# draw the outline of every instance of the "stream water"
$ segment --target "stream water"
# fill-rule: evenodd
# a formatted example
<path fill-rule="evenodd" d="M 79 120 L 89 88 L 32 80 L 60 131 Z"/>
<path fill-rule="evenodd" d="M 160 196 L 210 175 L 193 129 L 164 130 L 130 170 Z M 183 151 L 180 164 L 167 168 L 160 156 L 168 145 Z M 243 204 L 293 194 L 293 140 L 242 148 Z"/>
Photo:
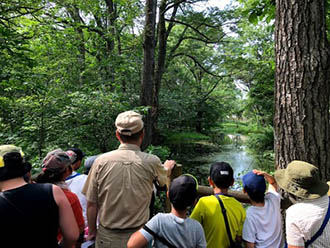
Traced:
<path fill-rule="evenodd" d="M 231 188 L 236 189 L 241 189 L 241 177 L 247 172 L 254 168 L 254 158 L 247 153 L 246 146 L 241 142 L 234 142 L 233 144 L 223 145 L 221 147 L 221 152 L 212 153 L 206 156 L 205 155 L 201 156 L 194 157 L 190 162 L 194 164 L 193 166 L 199 168 L 194 172 L 200 177 L 207 177 L 209 174 L 209 170 L 212 163 L 217 162 L 222 162 L 220 161 L 228 162 L 232 167 L 234 171 L 235 185 Z M 207 184 L 206 179 L 200 178 L 203 185 Z"/>

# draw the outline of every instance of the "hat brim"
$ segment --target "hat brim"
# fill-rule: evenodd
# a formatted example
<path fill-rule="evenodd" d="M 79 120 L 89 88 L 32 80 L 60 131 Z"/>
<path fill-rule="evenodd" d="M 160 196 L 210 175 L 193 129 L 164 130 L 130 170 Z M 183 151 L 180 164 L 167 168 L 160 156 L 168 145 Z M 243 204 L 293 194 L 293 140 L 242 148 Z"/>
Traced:
<path fill-rule="evenodd" d="M 327 194 L 329 189 L 329 185 L 327 183 L 320 181 L 316 184 L 308 188 L 303 188 L 303 186 L 298 185 L 286 178 L 285 173 L 286 169 L 280 169 L 275 172 L 275 178 L 279 186 L 286 191 L 294 195 L 304 199 L 308 199 L 310 200 L 319 198 Z"/>

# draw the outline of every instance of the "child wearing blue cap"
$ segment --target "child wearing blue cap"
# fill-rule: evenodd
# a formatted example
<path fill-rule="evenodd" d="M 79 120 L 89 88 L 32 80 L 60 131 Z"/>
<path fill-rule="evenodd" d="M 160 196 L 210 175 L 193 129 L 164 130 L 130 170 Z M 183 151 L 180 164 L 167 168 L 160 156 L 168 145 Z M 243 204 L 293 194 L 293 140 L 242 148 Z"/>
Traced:
<path fill-rule="evenodd" d="M 278 187 L 275 178 L 265 172 L 257 170 L 253 170 L 243 176 L 243 191 L 249 196 L 252 206 L 246 211 L 246 219 L 243 228 L 243 239 L 246 243 L 247 248 L 271 247 L 276 248 L 284 247 L 284 246 L 280 208 L 280 202 L 281 198 L 278 192 L 277 193 Z M 265 178 L 269 184 L 267 194 L 266 191 L 266 185 Z"/>

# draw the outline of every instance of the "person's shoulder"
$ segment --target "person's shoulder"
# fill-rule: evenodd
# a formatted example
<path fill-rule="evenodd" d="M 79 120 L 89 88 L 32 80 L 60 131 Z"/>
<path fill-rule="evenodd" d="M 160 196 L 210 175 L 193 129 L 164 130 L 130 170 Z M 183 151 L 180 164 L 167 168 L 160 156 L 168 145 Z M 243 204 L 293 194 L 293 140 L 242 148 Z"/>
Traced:
<path fill-rule="evenodd" d="M 194 211 L 208 211 L 208 209 L 212 209 L 214 208 L 219 204 L 217 198 L 213 195 L 209 195 L 211 196 L 204 196 L 200 198 L 199 199 L 194 209 Z"/>
<path fill-rule="evenodd" d="M 280 207 L 281 196 L 278 192 L 272 191 L 268 191 L 265 195 L 265 202 L 271 202 L 271 204 L 276 205 L 279 207 Z"/>
<path fill-rule="evenodd" d="M 194 226 L 198 228 L 202 228 L 202 227 L 201 223 L 196 220 L 189 217 L 187 218 L 186 219 L 186 220 L 189 226 Z"/>
<path fill-rule="evenodd" d="M 158 213 L 150 219 L 146 224 L 146 226 L 150 228 L 154 228 L 155 226 L 159 226 L 163 224 L 161 223 L 167 223 L 169 219 L 169 214 L 167 213 Z"/>
<path fill-rule="evenodd" d="M 110 159 L 113 156 L 121 152 L 119 151 L 121 150 L 115 149 L 117 150 L 113 150 L 102 154 L 98 156 L 95 160 L 93 164 L 93 166 L 96 164 L 103 162 L 101 161 L 106 161 Z"/>
<path fill-rule="evenodd" d="M 256 207 L 252 206 L 251 206 L 247 208 L 246 211 L 246 218 L 251 220 L 255 219 L 253 218 L 258 214 L 255 212 L 258 212 L 258 209 Z"/>
<path fill-rule="evenodd" d="M 213 195 L 207 195 L 209 196 L 204 196 L 199 199 L 200 201 L 209 202 L 213 202 L 213 201 L 217 202 L 217 198 Z"/>
<path fill-rule="evenodd" d="M 146 160 L 151 163 L 161 163 L 161 162 L 158 156 L 156 156 L 156 155 L 144 152 L 141 152 L 142 156 L 143 154 L 144 160 Z"/>
<path fill-rule="evenodd" d="M 204 236 L 204 230 L 202 224 L 198 221 L 194 219 L 190 218 L 186 218 L 186 221 L 188 225 L 185 226 L 189 227 L 189 232 L 193 231 L 195 234 L 199 234 L 198 233 L 202 236 Z"/>
<path fill-rule="evenodd" d="M 166 218 L 167 215 L 168 217 L 169 213 L 158 213 L 151 218 L 158 218 L 159 219 Z"/>
<path fill-rule="evenodd" d="M 227 197 L 229 198 L 226 202 L 226 207 L 227 205 L 229 209 L 230 208 L 237 213 L 241 213 L 242 216 L 245 216 L 246 212 L 242 204 L 243 203 L 241 203 L 233 197 Z"/>
<path fill-rule="evenodd" d="M 207 205 L 209 206 L 216 203 L 217 205 L 218 203 L 216 202 L 218 202 L 216 198 L 215 199 L 214 195 L 210 195 L 208 196 L 204 196 L 199 198 L 198 200 L 198 204 L 201 205 L 201 204 L 203 205 Z"/>
<path fill-rule="evenodd" d="M 281 197 L 281 196 L 278 192 L 274 191 L 268 191 L 267 193 L 266 191 L 265 198 L 273 198 L 274 199 L 275 198 L 280 199 Z"/>
<path fill-rule="evenodd" d="M 68 199 L 70 203 L 71 204 L 72 204 L 77 201 L 79 201 L 79 199 L 77 195 L 69 190 L 66 189 L 62 191 L 64 192 L 64 193 Z"/>
<path fill-rule="evenodd" d="M 41 183 L 43 184 L 35 183 L 29 183 L 31 184 L 27 184 L 27 188 L 32 189 L 30 190 L 37 191 L 42 192 L 42 191 L 46 192 L 53 191 L 54 187 L 54 185 L 50 183 Z"/>
<path fill-rule="evenodd" d="M 144 165 L 149 167 L 154 168 L 157 166 L 161 166 L 162 165 L 161 161 L 158 156 L 148 153 L 140 151 L 139 152 L 138 150 L 137 155 L 139 158 L 140 162 Z"/>
<path fill-rule="evenodd" d="M 227 200 L 227 204 L 229 205 L 233 205 L 238 207 L 242 207 L 243 209 L 242 203 L 238 201 L 238 200 L 233 197 L 232 198 L 231 196 L 226 198 Z"/>
<path fill-rule="evenodd" d="M 93 164 L 91 169 L 96 168 L 100 169 L 101 168 L 105 165 L 110 163 L 113 161 L 117 161 L 119 156 L 120 158 L 121 156 L 121 151 L 117 149 L 102 154 L 97 157 L 93 163 Z"/>
<path fill-rule="evenodd" d="M 73 183 L 74 182 L 82 182 L 86 181 L 86 180 L 88 176 L 84 174 L 80 174 L 76 176 L 71 179 Z"/>

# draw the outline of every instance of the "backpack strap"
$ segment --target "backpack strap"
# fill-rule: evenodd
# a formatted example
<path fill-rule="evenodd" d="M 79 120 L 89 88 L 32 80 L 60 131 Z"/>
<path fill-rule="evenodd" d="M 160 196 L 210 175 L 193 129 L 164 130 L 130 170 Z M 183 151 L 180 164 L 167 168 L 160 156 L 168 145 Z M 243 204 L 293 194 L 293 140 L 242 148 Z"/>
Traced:
<path fill-rule="evenodd" d="M 307 247 L 311 244 L 321 235 L 322 235 L 323 231 L 327 224 L 329 220 L 330 216 L 330 198 L 329 196 L 329 200 L 328 209 L 326 215 L 322 224 L 320 228 L 315 234 L 312 238 L 305 243 L 305 247 Z"/>
<path fill-rule="evenodd" d="M 153 231 L 145 225 L 144 224 L 143 229 L 146 231 L 151 234 L 154 238 L 155 239 L 157 239 L 164 244 L 170 248 L 177 248 L 174 246 L 168 241 L 164 238 L 160 236 Z"/>
<path fill-rule="evenodd" d="M 227 236 L 228 236 L 230 242 L 230 246 L 234 247 L 234 244 L 231 233 L 229 224 L 226 212 L 226 210 L 223 203 L 221 199 L 218 195 L 215 195 L 215 196 L 218 200 L 220 205 L 221 211 L 223 215 L 224 219 L 227 232 Z"/>

